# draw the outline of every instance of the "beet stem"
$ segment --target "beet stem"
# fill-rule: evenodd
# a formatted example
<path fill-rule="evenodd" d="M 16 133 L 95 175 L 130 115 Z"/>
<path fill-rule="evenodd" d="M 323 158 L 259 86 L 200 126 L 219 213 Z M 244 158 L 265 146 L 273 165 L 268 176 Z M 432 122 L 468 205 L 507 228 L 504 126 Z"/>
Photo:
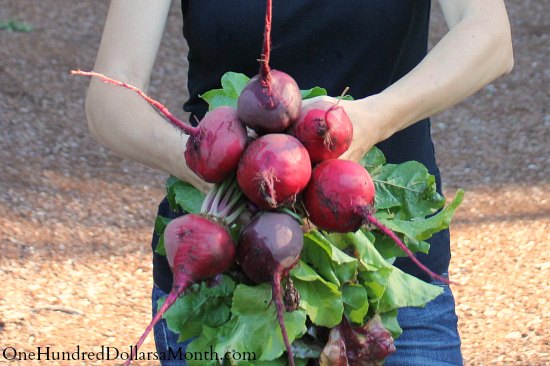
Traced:
<path fill-rule="evenodd" d="M 297 213 L 285 207 L 280 207 L 282 208 L 278 208 L 277 211 L 285 213 L 294 218 L 300 225 L 304 225 L 304 222 L 301 216 Z"/>
<path fill-rule="evenodd" d="M 229 225 L 234 222 L 247 207 L 247 203 L 245 202 L 241 203 L 232 213 L 227 215 L 224 220 L 225 220 L 228 225 Z"/>
<path fill-rule="evenodd" d="M 230 215 L 234 208 L 237 203 L 239 202 L 243 195 L 242 191 L 238 191 L 234 196 L 228 204 L 223 207 L 219 214 L 222 217 L 226 217 Z"/>
<path fill-rule="evenodd" d="M 227 187 L 229 179 L 225 179 L 222 183 L 216 184 L 218 187 L 217 191 L 213 199 L 212 204 L 208 212 L 210 214 L 216 216 L 218 216 L 218 207 L 220 203 L 220 201 L 224 192 Z"/>
<path fill-rule="evenodd" d="M 208 213 L 212 207 L 213 200 L 217 193 L 219 189 L 219 185 L 218 184 L 214 184 L 210 190 L 208 192 L 205 197 L 202 205 L 201 206 L 201 213 Z"/>
<path fill-rule="evenodd" d="M 225 209 L 230 202 L 232 202 L 233 198 L 237 192 L 238 195 L 237 187 L 233 179 L 232 183 L 226 191 L 221 201 L 219 206 L 220 210 L 221 210 Z"/>
<path fill-rule="evenodd" d="M 129 366 L 132 360 L 137 359 L 137 354 L 138 350 L 144 342 L 147 336 L 168 309 L 175 303 L 178 298 L 192 282 L 187 280 L 184 285 L 179 287 L 174 287 L 171 292 L 167 296 L 165 301 L 161 307 L 157 312 L 155 316 L 151 321 L 138 341 L 134 347 L 131 357 L 124 363 L 124 366 Z"/>
<path fill-rule="evenodd" d="M 266 12 L 265 19 L 265 23 L 264 38 L 262 56 L 261 61 L 260 74 L 262 78 L 264 86 L 270 90 L 271 82 L 270 66 L 269 66 L 271 46 L 271 36 L 272 14 L 272 0 L 267 0 Z"/>
<path fill-rule="evenodd" d="M 413 253 L 399 238 L 392 230 L 388 228 L 376 219 L 373 214 L 368 213 L 365 218 L 368 222 L 374 225 L 386 235 L 390 237 L 407 255 L 413 262 L 431 277 L 446 284 L 452 283 L 450 280 L 433 272 L 416 258 Z"/>
<path fill-rule="evenodd" d="M 349 86 L 346 86 L 341 94 L 338 99 L 335 105 L 336 106 L 338 106 L 339 103 L 343 98 L 349 89 L 350 89 Z"/>
<path fill-rule="evenodd" d="M 272 297 L 275 301 L 276 310 L 277 316 L 280 326 L 283 339 L 286 349 L 290 366 L 295 366 L 292 349 L 289 341 L 284 320 L 284 307 L 282 298 L 281 277 L 281 273 L 279 269 L 276 269 L 273 275 L 272 286 Z"/>
<path fill-rule="evenodd" d="M 93 71 L 88 72 L 80 70 L 72 70 L 70 74 L 75 75 L 88 76 L 100 78 L 103 82 L 114 85 L 123 87 L 132 90 L 138 94 L 150 104 L 158 109 L 169 121 L 172 125 L 179 129 L 184 133 L 191 136 L 196 135 L 200 129 L 191 126 L 185 123 L 176 117 L 161 103 L 147 96 L 143 91 L 133 85 L 122 82 Z"/>

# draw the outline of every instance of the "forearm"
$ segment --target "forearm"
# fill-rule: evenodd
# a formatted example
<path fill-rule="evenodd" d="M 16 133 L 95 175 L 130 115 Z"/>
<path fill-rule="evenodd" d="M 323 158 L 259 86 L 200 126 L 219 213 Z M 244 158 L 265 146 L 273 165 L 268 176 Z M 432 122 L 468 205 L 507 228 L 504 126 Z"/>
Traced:
<path fill-rule="evenodd" d="M 183 153 L 187 137 L 173 127 L 150 105 L 133 91 L 106 84 L 92 77 L 86 99 L 86 113 L 89 129 L 95 139 L 119 155 L 173 175 L 192 184 L 203 191 L 209 186 L 187 168 Z M 114 79 L 131 84 L 146 92 L 151 72 L 162 37 L 171 2 L 170 0 L 111 0 L 109 11 L 95 64 L 94 71 L 104 74 Z"/>
<path fill-rule="evenodd" d="M 186 167 L 183 151 L 188 137 L 172 126 L 165 120 L 146 102 L 133 92 L 114 86 L 105 84 L 95 79 L 91 81 L 86 100 L 86 113 L 90 131 L 96 140 L 110 149 L 116 154 L 173 175 L 192 184 L 203 191 L 207 190 L 208 185 Z"/>
<path fill-rule="evenodd" d="M 447 14 L 451 29 L 429 53 L 420 64 L 409 73 L 381 93 L 374 97 L 386 116 L 384 124 L 380 126 L 380 141 L 420 120 L 441 112 L 447 109 L 471 95 L 493 80 L 510 71 L 513 65 L 513 59 L 509 24 L 504 7 L 495 7 L 488 11 L 478 2 L 469 12 Z"/>

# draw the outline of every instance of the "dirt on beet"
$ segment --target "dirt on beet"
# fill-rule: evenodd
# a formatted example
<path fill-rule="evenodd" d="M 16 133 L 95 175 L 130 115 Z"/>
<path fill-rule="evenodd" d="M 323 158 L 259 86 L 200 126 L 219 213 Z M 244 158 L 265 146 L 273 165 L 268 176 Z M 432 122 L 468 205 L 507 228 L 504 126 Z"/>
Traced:
<path fill-rule="evenodd" d="M 108 6 L 108 0 L 78 2 L 70 0 L 3 0 L 0 9 L 0 23 L 12 25 L 0 30 L 0 258 L 0 364 L 101 365 L 105 360 L 75 361 L 7 361 L 14 352 L 47 352 L 87 352 L 104 352 L 105 356 L 129 351 L 129 347 L 150 320 L 152 275 L 150 239 L 157 206 L 164 193 L 165 175 L 116 156 L 89 137 L 83 109 L 87 79 L 69 76 L 71 68 L 92 69 Z M 466 365 L 550 365 L 547 325 L 549 321 L 550 235 L 550 141 L 549 82 L 550 7 L 547 1 L 507 1 L 514 36 L 515 70 L 449 111 L 433 118 L 432 130 L 446 194 L 453 195 L 458 187 L 466 188 L 466 198 L 452 225 L 452 252 L 451 277 L 462 285 L 454 287 Z M 181 107 L 186 98 L 185 80 L 186 66 L 178 2 L 174 2 L 148 92 L 182 118 Z M 432 45 L 446 30 L 440 10 L 434 6 Z M 150 336 L 142 348 L 145 352 L 155 350 Z M 159 364 L 154 361 L 141 361 L 135 365 Z"/>

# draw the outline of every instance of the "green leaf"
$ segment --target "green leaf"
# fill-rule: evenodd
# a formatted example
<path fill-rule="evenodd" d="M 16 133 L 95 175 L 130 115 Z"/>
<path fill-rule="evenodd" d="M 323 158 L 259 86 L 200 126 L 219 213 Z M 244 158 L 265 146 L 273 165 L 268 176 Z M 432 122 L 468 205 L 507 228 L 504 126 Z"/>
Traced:
<path fill-rule="evenodd" d="M 361 280 L 361 284 L 366 288 L 370 304 L 376 312 L 378 311 L 379 303 L 383 296 L 386 290 L 388 279 L 390 275 L 395 267 L 391 266 L 378 269 L 377 271 L 361 272 L 359 276 Z"/>
<path fill-rule="evenodd" d="M 180 209 L 188 213 L 200 213 L 201 207 L 205 197 L 203 193 L 187 182 L 182 181 L 175 177 L 171 176 L 166 183 L 167 196 L 171 209 L 175 211 Z"/>
<path fill-rule="evenodd" d="M 456 195 L 452 202 L 436 214 L 425 219 L 419 220 L 406 221 L 397 219 L 393 219 L 389 220 L 385 219 L 380 219 L 381 222 L 395 232 L 403 233 L 411 239 L 422 240 L 429 239 L 433 234 L 449 227 L 453 215 L 460 204 L 462 203 L 464 194 L 463 190 L 458 190 Z"/>
<path fill-rule="evenodd" d="M 203 99 L 209 104 L 209 111 L 210 111 L 220 106 L 230 106 L 237 109 L 237 103 L 239 95 L 250 80 L 247 76 L 241 73 L 227 72 L 222 76 L 221 81 L 222 88 L 208 91 L 200 96 Z"/>
<path fill-rule="evenodd" d="M 308 99 L 320 96 L 324 96 L 328 95 L 326 89 L 317 86 L 307 90 L 303 90 L 299 91 L 301 92 L 302 99 Z"/>
<path fill-rule="evenodd" d="M 179 340 L 185 340 L 201 334 L 204 326 L 215 327 L 221 326 L 228 321 L 230 317 L 231 299 L 235 286 L 235 282 L 229 276 L 223 276 L 221 283 L 217 286 L 209 288 L 203 283 L 199 286 L 199 291 L 186 291 L 185 295 L 179 298 L 163 316 L 166 320 L 169 328 L 173 331 L 179 333 Z M 165 297 L 158 300 L 158 309 L 164 303 Z"/>
<path fill-rule="evenodd" d="M 344 311 L 346 316 L 351 322 L 362 325 L 364 324 L 364 320 L 368 312 L 369 308 L 369 304 L 367 290 L 362 285 L 356 284 L 346 284 L 343 288 L 342 295 L 343 293 Z"/>
<path fill-rule="evenodd" d="M 12 32 L 31 32 L 34 28 L 29 24 L 25 22 L 18 21 L 12 20 L 8 20 L 10 21 L 0 21 L 0 30 L 6 29 L 7 31 Z"/>
<path fill-rule="evenodd" d="M 375 184 L 376 190 L 375 206 L 377 210 L 382 210 L 389 209 L 395 217 L 405 221 L 414 218 L 421 218 L 434 213 L 444 205 L 445 200 L 436 190 L 435 176 L 429 174 L 425 166 L 415 161 L 410 161 L 400 164 L 386 164 L 380 170 L 380 174 L 373 178 Z"/>
<path fill-rule="evenodd" d="M 374 243 L 376 249 L 382 257 L 388 259 L 398 257 L 402 257 L 406 256 L 405 252 L 401 250 L 393 240 L 389 237 L 377 232 L 374 235 L 376 239 Z M 430 244 L 425 241 L 420 241 L 410 238 L 410 236 L 406 236 L 401 238 L 404 244 L 414 253 L 419 252 L 424 253 L 428 253 L 430 248 Z M 390 220 L 385 222 L 391 222 Z"/>
<path fill-rule="evenodd" d="M 157 245 L 155 249 L 155 252 L 160 255 L 166 256 L 166 250 L 164 240 L 164 234 L 160 235 Z"/>
<path fill-rule="evenodd" d="M 351 101 L 355 100 L 353 96 L 347 94 L 345 95 L 341 96 L 343 97 L 338 97 L 338 99 L 349 101 Z"/>
<path fill-rule="evenodd" d="M 244 356 L 236 352 L 232 355 L 234 356 L 231 362 L 232 365 L 245 366 L 287 366 L 287 358 L 283 356 L 274 360 L 267 361 L 261 360 L 254 360 L 251 356 L 249 360 L 242 360 Z M 240 358 L 242 361 L 237 361 L 236 358 Z"/>
<path fill-rule="evenodd" d="M 301 258 L 310 265 L 322 276 L 327 280 L 339 286 L 344 283 L 349 282 L 355 279 L 358 262 L 357 260 L 339 249 L 317 230 L 313 230 L 304 235 L 304 247 L 301 254 Z"/>
<path fill-rule="evenodd" d="M 295 359 L 304 359 L 313 358 L 318 359 L 322 351 L 322 348 L 320 344 L 313 340 L 296 339 L 292 344 L 292 349 Z"/>
<path fill-rule="evenodd" d="M 379 302 L 377 312 L 387 312 L 402 307 L 412 306 L 413 307 L 423 307 L 425 304 L 434 299 L 443 292 L 443 288 L 428 283 L 406 273 L 395 267 L 394 267 L 387 279 L 386 288 Z"/>
<path fill-rule="evenodd" d="M 169 222 L 173 221 L 172 220 L 171 218 L 165 217 L 158 215 L 155 220 L 154 229 L 155 233 L 159 235 L 163 234 L 165 229 Z"/>
<path fill-rule="evenodd" d="M 338 233 L 334 233 L 328 234 L 328 237 L 335 245 L 343 250 L 350 247 L 354 248 L 355 255 L 359 260 L 359 270 L 364 271 L 375 271 L 381 268 L 389 268 L 392 266 L 378 252 L 369 236 L 372 238 L 372 234 L 368 234 L 359 229 L 357 232 L 340 234 Z"/>
<path fill-rule="evenodd" d="M 401 335 L 403 331 L 398 322 L 397 317 L 398 313 L 398 309 L 382 313 L 379 313 L 379 315 L 385 328 L 392 333 L 392 338 L 397 339 Z"/>
<path fill-rule="evenodd" d="M 382 167 L 386 162 L 385 157 L 381 150 L 376 147 L 372 147 L 370 151 L 364 156 L 360 162 L 361 165 L 366 168 L 369 173 L 373 178 L 379 175 Z"/>
<path fill-rule="evenodd" d="M 188 352 L 198 352 L 212 348 L 219 354 L 224 354 L 228 351 L 247 352 L 253 352 L 259 360 L 269 361 L 279 358 L 283 353 L 285 348 L 276 316 L 274 305 L 271 300 L 271 287 L 266 284 L 255 286 L 248 286 L 241 284 L 236 287 L 233 295 L 232 318 L 220 327 L 215 327 L 204 326 L 201 335 L 189 345 Z M 305 311 L 301 310 L 286 312 L 284 317 L 288 335 L 290 342 L 306 333 L 305 323 L 306 319 Z M 191 361 L 188 365 L 202 365 L 205 363 Z"/>
<path fill-rule="evenodd" d="M 344 307 L 342 299 L 342 294 L 336 285 L 326 281 L 315 272 L 316 271 L 301 260 L 299 264 L 291 272 L 293 282 L 300 295 L 300 307 L 304 308 L 308 316 L 314 324 L 327 327 L 333 327 L 341 323 Z"/>

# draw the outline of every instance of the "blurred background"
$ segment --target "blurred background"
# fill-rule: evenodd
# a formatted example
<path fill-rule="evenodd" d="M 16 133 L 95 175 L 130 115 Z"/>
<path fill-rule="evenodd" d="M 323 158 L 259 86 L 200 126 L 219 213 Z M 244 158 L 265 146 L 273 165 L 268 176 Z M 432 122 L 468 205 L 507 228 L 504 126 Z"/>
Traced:
<path fill-rule="evenodd" d="M 109 0 L 80 1 L 66 0 L 0 0 L 0 284 L 0 351 L 9 346 L 21 351 L 36 351 L 36 346 L 49 346 L 59 351 L 74 351 L 79 344 L 81 350 L 98 352 L 101 345 L 123 349 L 134 342 L 149 321 L 151 306 L 150 293 L 152 278 L 150 239 L 157 206 L 163 196 L 166 176 L 136 163 L 119 158 L 91 139 L 87 129 L 83 107 L 88 79 L 69 76 L 71 68 L 92 69 L 108 7 Z M 550 65 L 550 0 L 507 1 L 514 39 L 515 67 L 512 73 L 494 82 L 458 106 L 433 118 L 433 134 L 446 194 L 452 196 L 459 186 L 466 190 L 466 199 L 453 222 L 451 275 L 461 286 L 454 286 L 466 365 L 550 365 L 549 333 L 544 328 L 549 323 L 550 213 Z M 179 116 L 186 94 L 184 82 L 186 69 L 179 2 L 174 2 L 148 93 Z M 441 12 L 434 1 L 431 45 L 447 31 Z M 142 351 L 153 351 L 154 345 L 150 335 Z"/>

